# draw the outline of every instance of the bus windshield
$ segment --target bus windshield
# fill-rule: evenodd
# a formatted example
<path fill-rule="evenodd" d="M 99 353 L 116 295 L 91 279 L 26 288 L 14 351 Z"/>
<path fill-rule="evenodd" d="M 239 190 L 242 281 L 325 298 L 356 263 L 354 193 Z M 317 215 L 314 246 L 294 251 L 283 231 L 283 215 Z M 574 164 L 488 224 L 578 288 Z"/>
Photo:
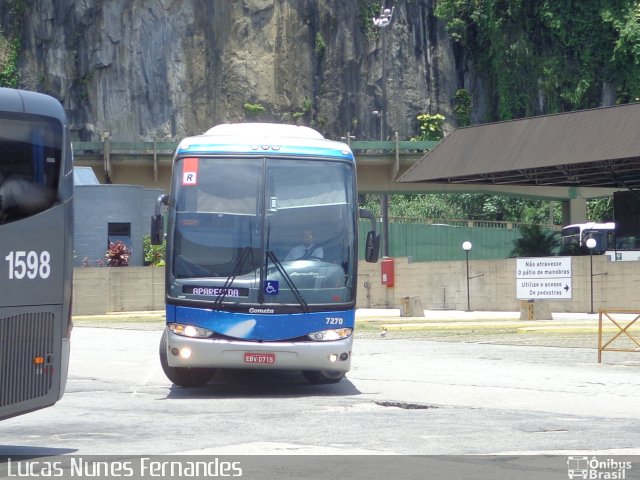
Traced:
<path fill-rule="evenodd" d="M 62 145 L 62 125 L 54 120 L 44 117 L 4 112 L 0 116 L 0 150 L 2 154 L 0 161 L 0 224 L 29 216 L 51 206 L 56 196 L 60 172 Z"/>
<path fill-rule="evenodd" d="M 175 176 L 175 209 L 171 295 L 178 298 L 240 304 L 309 305 L 345 304 L 353 301 L 353 271 L 356 258 L 351 250 L 356 228 L 352 193 L 354 185 L 353 168 L 349 163 L 293 158 L 252 158 L 188 157 L 177 160 L 176 167 L 182 173 Z"/>

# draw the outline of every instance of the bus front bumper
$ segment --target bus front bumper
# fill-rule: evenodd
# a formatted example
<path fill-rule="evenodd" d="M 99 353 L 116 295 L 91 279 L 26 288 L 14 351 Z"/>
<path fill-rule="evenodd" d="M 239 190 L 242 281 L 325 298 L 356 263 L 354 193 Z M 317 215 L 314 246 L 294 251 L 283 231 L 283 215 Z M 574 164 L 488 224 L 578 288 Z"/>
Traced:
<path fill-rule="evenodd" d="M 267 342 L 263 343 L 214 339 L 197 339 L 174 334 L 167 329 L 164 333 L 167 340 L 167 361 L 169 366 L 174 367 L 232 368 L 306 370 L 329 370 L 347 372 L 350 368 L 353 337 L 340 340 L 323 342 Z"/>

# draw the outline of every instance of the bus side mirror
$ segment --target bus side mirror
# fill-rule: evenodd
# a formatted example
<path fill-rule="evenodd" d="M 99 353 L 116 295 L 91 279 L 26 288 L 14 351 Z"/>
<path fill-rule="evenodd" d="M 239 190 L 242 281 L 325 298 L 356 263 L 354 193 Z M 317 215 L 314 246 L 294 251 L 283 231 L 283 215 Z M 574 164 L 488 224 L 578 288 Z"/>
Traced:
<path fill-rule="evenodd" d="M 371 230 L 367 234 L 365 248 L 365 260 L 370 263 L 375 263 L 378 261 L 380 248 L 380 235 L 376 233 L 376 219 L 372 212 L 362 208 L 359 208 L 359 217 L 369 219 L 371 223 Z"/>
<path fill-rule="evenodd" d="M 160 215 L 153 215 L 151 218 L 151 232 L 150 236 L 152 245 L 162 245 L 164 238 L 164 218 Z"/>
<path fill-rule="evenodd" d="M 370 263 L 375 263 L 378 261 L 380 248 L 380 235 L 373 231 L 369 231 L 367 234 L 365 249 L 365 260 Z"/>
<path fill-rule="evenodd" d="M 164 218 L 162 214 L 162 209 L 163 205 L 168 205 L 169 195 L 164 194 L 159 196 L 156 202 L 154 215 L 151 218 L 150 240 L 152 245 L 162 245 L 164 240 Z"/>

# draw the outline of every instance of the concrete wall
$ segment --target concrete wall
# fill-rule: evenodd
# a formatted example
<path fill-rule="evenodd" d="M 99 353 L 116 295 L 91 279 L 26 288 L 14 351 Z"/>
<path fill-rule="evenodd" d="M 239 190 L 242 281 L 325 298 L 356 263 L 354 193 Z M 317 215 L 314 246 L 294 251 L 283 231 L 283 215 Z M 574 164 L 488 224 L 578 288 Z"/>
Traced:
<path fill-rule="evenodd" d="M 358 308 L 399 308 L 403 297 L 418 297 L 425 309 L 467 309 L 466 262 L 459 261 L 409 263 L 407 258 L 396 258 L 395 263 L 395 284 L 392 289 L 381 284 L 380 263 L 372 264 L 361 262 L 358 277 Z M 160 310 L 164 308 L 164 269 L 160 267 L 126 267 L 122 268 L 75 268 L 74 289 L 74 315 L 96 314 L 117 311 Z M 516 297 L 516 259 L 469 261 L 470 309 L 477 311 L 520 311 L 520 301 Z M 640 262 L 610 262 L 606 256 L 593 256 L 594 311 L 600 308 L 639 309 Z M 590 257 L 572 257 L 572 298 L 565 300 L 541 300 L 553 312 L 590 312 L 591 306 Z"/>
<path fill-rule="evenodd" d="M 403 297 L 418 296 L 425 309 L 448 309 L 467 310 L 466 261 L 408 263 L 407 258 L 395 258 L 396 281 L 393 289 L 382 286 L 380 278 L 380 264 L 360 263 L 358 301 L 360 307 L 386 308 L 400 307 Z M 516 259 L 469 261 L 469 301 L 471 310 L 486 311 L 520 311 L 520 301 L 516 297 Z M 594 310 L 601 308 L 615 308 L 636 309 L 640 307 L 640 298 L 637 287 L 640 283 L 640 262 L 610 262 L 606 256 L 593 256 L 593 288 Z M 590 256 L 572 257 L 572 298 L 561 300 L 538 300 L 547 304 L 552 312 L 590 312 L 591 306 Z M 371 285 L 369 289 L 364 287 L 365 281 Z"/>
<path fill-rule="evenodd" d="M 164 267 L 130 267 L 76 268 L 74 272 L 73 307 L 73 315 L 87 315 L 104 314 L 110 312 L 156 310 L 164 310 Z"/>

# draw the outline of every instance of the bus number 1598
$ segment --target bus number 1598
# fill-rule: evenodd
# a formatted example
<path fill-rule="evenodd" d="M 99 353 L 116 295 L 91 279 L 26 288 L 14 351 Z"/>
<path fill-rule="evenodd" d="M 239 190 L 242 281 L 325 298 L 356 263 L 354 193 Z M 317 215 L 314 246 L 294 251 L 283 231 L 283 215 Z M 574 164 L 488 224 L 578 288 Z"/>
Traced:
<path fill-rule="evenodd" d="M 51 258 L 49 251 L 43 251 L 39 253 L 35 251 L 12 251 L 4 258 L 9 264 L 9 269 L 8 276 L 10 280 L 17 279 L 22 279 L 26 277 L 29 279 L 34 279 L 37 277 L 44 279 L 48 278 L 51 272 L 50 260 Z"/>

